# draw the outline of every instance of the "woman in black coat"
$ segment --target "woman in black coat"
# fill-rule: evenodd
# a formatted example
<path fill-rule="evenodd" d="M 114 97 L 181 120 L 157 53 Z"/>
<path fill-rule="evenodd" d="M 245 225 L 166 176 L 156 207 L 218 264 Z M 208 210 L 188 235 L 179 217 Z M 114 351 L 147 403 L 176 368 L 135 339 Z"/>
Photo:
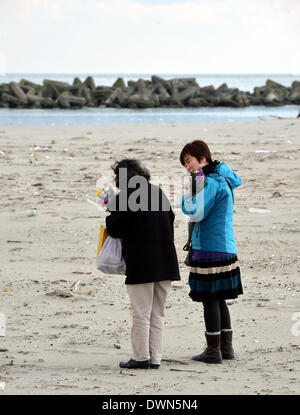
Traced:
<path fill-rule="evenodd" d="M 149 183 L 150 175 L 147 169 L 143 168 L 137 160 L 131 159 L 124 159 L 112 166 L 116 176 L 116 186 L 121 189 L 115 200 L 109 206 L 110 215 L 106 219 L 107 232 L 112 237 L 122 239 L 123 255 L 126 265 L 126 284 L 130 300 L 133 320 L 132 325 L 131 337 L 133 352 L 133 358 L 126 362 L 120 362 L 120 368 L 159 368 L 162 356 L 162 333 L 164 321 L 164 311 L 168 291 L 172 281 L 180 279 L 177 256 L 174 244 L 174 214 L 167 198 L 161 189 Z"/>

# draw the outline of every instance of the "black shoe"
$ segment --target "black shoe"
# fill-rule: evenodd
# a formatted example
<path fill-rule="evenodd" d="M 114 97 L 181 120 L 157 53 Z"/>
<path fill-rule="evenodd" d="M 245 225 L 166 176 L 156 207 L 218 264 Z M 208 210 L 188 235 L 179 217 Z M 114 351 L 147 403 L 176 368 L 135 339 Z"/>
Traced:
<path fill-rule="evenodd" d="M 134 369 L 149 369 L 151 366 L 150 360 L 142 361 L 137 361 L 133 359 L 128 360 L 130 361 L 124 362 L 120 362 L 119 366 L 121 367 L 119 368 Z"/>
<path fill-rule="evenodd" d="M 151 364 L 151 369 L 159 369 L 160 365 L 161 364 Z"/>

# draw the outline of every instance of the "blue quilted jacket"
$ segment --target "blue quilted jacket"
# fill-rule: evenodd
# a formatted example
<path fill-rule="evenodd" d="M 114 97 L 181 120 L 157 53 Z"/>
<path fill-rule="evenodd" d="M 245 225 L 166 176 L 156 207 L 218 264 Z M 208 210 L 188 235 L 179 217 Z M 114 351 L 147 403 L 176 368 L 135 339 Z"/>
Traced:
<path fill-rule="evenodd" d="M 186 195 L 182 196 L 182 211 L 189 216 L 190 220 L 196 222 L 192 234 L 192 248 L 199 250 L 221 252 L 232 253 L 236 253 L 236 245 L 233 228 L 234 189 L 241 185 L 241 178 L 235 173 L 230 168 L 226 163 L 221 162 L 216 167 L 215 171 L 221 174 L 221 176 L 214 172 L 206 176 L 206 180 L 204 188 L 195 196 L 191 199 L 191 195 Z M 232 189 L 232 194 L 229 186 L 224 177 L 228 180 Z"/>

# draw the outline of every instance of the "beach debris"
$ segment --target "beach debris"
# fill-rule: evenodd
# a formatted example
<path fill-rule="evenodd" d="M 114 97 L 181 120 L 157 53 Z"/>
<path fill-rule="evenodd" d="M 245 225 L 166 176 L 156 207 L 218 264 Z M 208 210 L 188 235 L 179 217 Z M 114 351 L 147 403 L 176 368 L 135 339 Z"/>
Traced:
<path fill-rule="evenodd" d="M 0 337 L 5 337 L 6 335 L 6 318 L 4 314 L 0 315 Z"/>
<path fill-rule="evenodd" d="M 166 362 L 173 363 L 177 363 L 185 365 L 189 365 L 189 363 L 187 362 L 174 359 L 168 359 L 164 358 L 161 360 Z"/>
<path fill-rule="evenodd" d="M 136 376 L 136 374 L 131 372 L 120 370 L 120 372 L 119 373 L 124 376 Z"/>
<path fill-rule="evenodd" d="M 257 150 L 254 152 L 258 154 L 263 153 L 276 153 L 276 151 L 264 150 Z"/>
<path fill-rule="evenodd" d="M 78 136 L 70 138 L 73 140 L 80 139 L 90 139 L 90 137 L 84 136 Z"/>
<path fill-rule="evenodd" d="M 6 352 L 9 350 L 5 348 L 0 348 L 0 352 Z"/>
<path fill-rule="evenodd" d="M 262 389 L 261 391 L 265 393 L 271 393 L 274 391 L 270 389 Z"/>
<path fill-rule="evenodd" d="M 82 292 L 79 294 L 89 295 L 95 297 L 95 295 L 93 291 L 92 290 L 88 290 L 90 291 Z"/>
<path fill-rule="evenodd" d="M 94 176 L 90 175 L 86 173 L 84 173 L 83 177 L 84 175 L 83 180 L 94 179 Z"/>
<path fill-rule="evenodd" d="M 200 373 L 205 373 L 208 371 L 201 371 L 189 369 L 179 369 L 171 368 L 170 371 L 183 372 L 192 372 L 202 374 Z"/>
<path fill-rule="evenodd" d="M 291 344 L 291 347 L 293 347 L 297 349 L 298 350 L 300 350 L 300 345 L 298 344 Z"/>
<path fill-rule="evenodd" d="M 0 157 L 4 157 L 5 155 L 6 154 L 2 151 L 0 151 Z"/>
<path fill-rule="evenodd" d="M 77 291 L 78 285 L 80 282 L 80 280 L 79 280 L 75 282 L 71 285 L 70 290 Z"/>
<path fill-rule="evenodd" d="M 55 315 L 70 315 L 73 313 L 70 311 L 58 311 L 60 312 L 56 312 Z"/>
<path fill-rule="evenodd" d="M 281 193 L 276 191 L 277 192 L 273 192 L 272 197 L 281 197 L 282 196 Z"/>
<path fill-rule="evenodd" d="M 37 216 L 37 212 L 36 211 L 32 211 L 30 212 L 25 216 L 29 217 L 33 217 Z"/>
<path fill-rule="evenodd" d="M 4 390 L 6 385 L 7 384 L 3 381 L 4 382 L 0 382 L 0 390 Z"/>
<path fill-rule="evenodd" d="M 27 243 L 32 244 L 32 241 L 26 241 L 12 240 L 7 240 L 7 243 Z"/>
<path fill-rule="evenodd" d="M 66 329 L 71 328 L 77 328 L 81 326 L 78 324 L 72 323 L 74 324 L 68 325 L 64 325 L 60 327 Z M 52 326 L 52 328 L 56 328 L 58 326 Z M 89 328 L 87 327 L 81 327 L 84 328 Z"/>
<path fill-rule="evenodd" d="M 73 295 L 69 292 L 59 290 L 55 290 L 49 293 L 46 293 L 46 295 L 51 296 L 56 296 L 64 298 L 72 297 Z"/>
<path fill-rule="evenodd" d="M 122 347 L 116 344 L 112 345 L 114 346 L 114 348 L 118 349 L 122 349 L 120 348 Z"/>
<path fill-rule="evenodd" d="M 52 147 L 50 146 L 45 145 L 47 146 L 38 146 L 30 147 L 29 150 L 31 151 L 35 151 L 39 152 L 43 151 L 47 151 L 51 150 Z"/>
<path fill-rule="evenodd" d="M 17 247 L 10 249 L 11 254 L 13 252 L 18 252 L 22 250 L 24 248 L 18 247 Z"/>
<path fill-rule="evenodd" d="M 2 292 L 8 292 L 8 288 L 4 288 L 3 287 Z"/>
<path fill-rule="evenodd" d="M 260 213 L 264 214 L 267 213 L 271 213 L 271 211 L 266 209 L 250 208 L 249 207 L 249 212 L 252 213 Z"/>

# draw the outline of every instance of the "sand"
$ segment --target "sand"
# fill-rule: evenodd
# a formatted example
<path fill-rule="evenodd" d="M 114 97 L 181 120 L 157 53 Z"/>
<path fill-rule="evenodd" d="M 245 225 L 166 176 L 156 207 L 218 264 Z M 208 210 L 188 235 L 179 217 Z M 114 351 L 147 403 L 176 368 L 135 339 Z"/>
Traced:
<path fill-rule="evenodd" d="M 300 243 L 300 121 L 295 119 L 278 120 L 236 123 L 61 127 L 0 127 L 1 254 L 0 277 L 0 311 L 6 317 L 6 335 L 0 338 L 0 394 L 135 394 L 173 394 L 299 394 L 300 390 L 300 286 L 299 281 Z M 86 194 L 94 195 L 96 182 L 100 175 L 110 175 L 110 167 L 115 159 L 126 157 L 140 158 L 153 175 L 180 177 L 186 174 L 177 157 L 186 142 L 200 137 L 209 143 L 214 158 L 228 163 L 242 178 L 243 184 L 236 192 L 234 221 L 238 255 L 241 268 L 244 294 L 237 299 L 228 301 L 232 319 L 236 360 L 214 365 L 191 361 L 191 356 L 204 350 L 205 343 L 202 304 L 190 301 L 187 282 L 189 270 L 183 263 L 185 252 L 181 249 L 186 240 L 186 223 L 184 215 L 176 209 L 175 238 L 182 280 L 174 283 L 168 297 L 164 338 L 164 359 L 159 370 L 140 371 L 120 370 L 119 362 L 131 357 L 130 330 L 131 324 L 130 307 L 123 276 L 109 276 L 97 271 L 95 260 L 99 226 L 104 223 L 106 212 L 100 212 L 86 201 Z M 249 208 L 266 209 L 267 213 L 250 213 Z"/>

